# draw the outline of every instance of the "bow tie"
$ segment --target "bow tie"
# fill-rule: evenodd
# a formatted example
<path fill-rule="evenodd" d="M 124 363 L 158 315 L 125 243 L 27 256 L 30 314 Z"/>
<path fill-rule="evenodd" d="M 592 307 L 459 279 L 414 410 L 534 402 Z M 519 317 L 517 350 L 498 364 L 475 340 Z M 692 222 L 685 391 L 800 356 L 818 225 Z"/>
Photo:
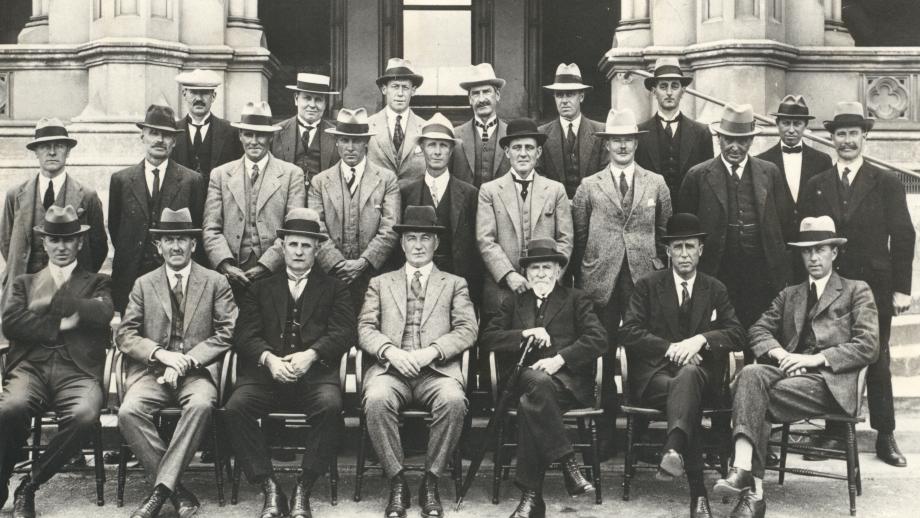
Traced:
<path fill-rule="evenodd" d="M 498 121 L 497 117 L 496 119 L 494 119 L 488 123 L 481 123 L 480 121 L 476 120 L 475 121 L 476 125 L 480 128 L 485 131 L 492 127 L 496 125 Z"/>
<path fill-rule="evenodd" d="M 680 114 L 673 119 L 669 120 L 665 119 L 659 115 L 656 115 L 660 122 L 664 124 L 673 124 L 679 122 L 681 118 Z"/>
<path fill-rule="evenodd" d="M 299 127 L 312 130 L 316 128 L 316 125 L 312 125 L 304 123 L 301 119 L 297 118 L 297 123 Z"/>
<path fill-rule="evenodd" d="M 783 153 L 795 154 L 802 153 L 803 149 L 801 145 L 797 146 L 791 147 L 782 146 L 781 148 Z"/>
<path fill-rule="evenodd" d="M 524 180 L 519 179 L 515 177 L 512 177 L 513 181 L 521 185 L 522 186 L 526 186 L 532 182 L 533 181 L 532 179 Z"/>
<path fill-rule="evenodd" d="M 289 273 L 287 273 L 287 277 L 289 281 L 292 281 L 296 283 L 307 280 L 308 274 L 298 277 L 293 275 Z"/>
<path fill-rule="evenodd" d="M 191 126 L 195 127 L 196 129 L 200 129 L 201 127 L 209 125 L 210 121 L 210 117 L 206 118 L 201 124 L 196 124 L 189 115 L 186 118 L 187 123 Z"/>

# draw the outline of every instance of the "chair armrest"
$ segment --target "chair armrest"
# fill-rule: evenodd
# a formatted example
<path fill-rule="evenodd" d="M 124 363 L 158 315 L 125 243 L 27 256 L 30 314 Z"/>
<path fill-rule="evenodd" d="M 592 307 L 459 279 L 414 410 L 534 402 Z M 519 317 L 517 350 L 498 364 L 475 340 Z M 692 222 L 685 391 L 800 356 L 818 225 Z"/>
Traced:
<path fill-rule="evenodd" d="M 356 391 L 360 398 L 363 393 L 363 384 L 364 380 L 363 363 L 363 351 L 355 347 L 352 347 L 349 353 L 349 357 L 353 355 L 355 363 Z"/>
<path fill-rule="evenodd" d="M 469 385 L 469 365 L 470 349 L 465 349 L 462 355 L 461 362 L 461 374 L 463 381 L 464 392 Z"/>
<path fill-rule="evenodd" d="M 229 395 L 230 388 L 229 384 L 231 377 L 235 383 L 237 363 L 237 356 L 233 350 L 227 350 L 224 354 L 222 359 L 218 383 L 217 403 L 218 407 L 222 407 L 226 399 Z"/>
<path fill-rule="evenodd" d="M 123 352 L 116 350 L 116 355 L 114 360 L 113 360 L 115 372 L 117 403 L 117 407 L 120 407 L 124 400 L 126 385 L 127 356 Z"/>
<path fill-rule="evenodd" d="M 351 348 L 349 351 L 342 355 L 340 362 L 339 369 L 339 377 L 340 387 L 343 394 L 346 392 L 347 370 L 348 362 L 352 355 L 354 348 Z"/>
<path fill-rule="evenodd" d="M 624 396 L 624 401 L 628 401 L 629 397 L 628 370 L 628 361 L 627 356 L 623 347 L 618 347 L 616 350 L 616 360 L 620 368 L 620 372 L 623 396 Z"/>
<path fill-rule="evenodd" d="M 856 415 L 858 416 L 861 408 L 862 408 L 863 395 L 866 393 L 866 378 L 868 366 L 865 366 L 860 369 L 858 376 L 857 385 L 857 394 L 856 409 L 857 407 Z"/>
<path fill-rule="evenodd" d="M 489 364 L 490 386 L 492 394 L 492 401 L 493 405 L 497 405 L 499 394 L 499 375 L 497 365 L 496 355 L 494 351 L 489 351 Z"/>
<path fill-rule="evenodd" d="M 113 372 L 115 369 L 115 364 L 118 353 L 118 351 L 112 346 L 107 349 L 105 361 L 104 365 L 102 385 L 103 398 L 102 409 L 108 409 L 108 405 Z"/>
<path fill-rule="evenodd" d="M 602 402 L 603 372 L 603 356 L 599 356 L 596 361 L 596 366 L 594 391 L 595 399 L 593 408 L 596 410 L 602 409 L 603 401 Z"/>

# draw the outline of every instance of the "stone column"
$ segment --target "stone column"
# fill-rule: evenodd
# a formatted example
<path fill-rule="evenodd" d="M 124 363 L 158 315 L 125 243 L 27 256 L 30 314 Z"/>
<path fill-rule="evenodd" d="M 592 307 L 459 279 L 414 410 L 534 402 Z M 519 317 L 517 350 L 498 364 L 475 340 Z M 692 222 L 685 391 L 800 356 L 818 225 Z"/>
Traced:
<path fill-rule="evenodd" d="M 18 43 L 22 44 L 49 43 L 49 8 L 50 0 L 32 0 L 32 15 L 18 36 Z"/>
<path fill-rule="evenodd" d="M 258 0 L 229 0 L 225 39 L 227 45 L 233 48 L 233 57 L 227 67 L 224 86 L 226 94 L 225 109 L 225 116 L 232 121 L 237 119 L 244 105 L 248 102 L 256 102 L 267 98 L 268 90 L 268 80 L 280 65 L 271 56 L 267 48 L 261 24 L 258 15 Z"/>
<path fill-rule="evenodd" d="M 660 0 L 652 2 L 651 15 L 651 33 L 654 46 L 687 46 L 696 42 L 696 26 L 697 0 Z"/>
<path fill-rule="evenodd" d="M 855 43 L 845 26 L 842 19 L 842 0 L 823 0 L 824 10 L 824 45 L 829 46 L 854 46 Z"/>
<path fill-rule="evenodd" d="M 650 0 L 621 0 L 621 20 L 617 28 L 615 37 L 618 47 L 645 47 L 651 45 L 652 41 L 649 4 Z"/>
<path fill-rule="evenodd" d="M 258 0 L 229 0 L 228 7 L 226 38 L 226 43 L 232 47 L 253 47 L 264 46 L 262 26 L 258 18 Z"/>

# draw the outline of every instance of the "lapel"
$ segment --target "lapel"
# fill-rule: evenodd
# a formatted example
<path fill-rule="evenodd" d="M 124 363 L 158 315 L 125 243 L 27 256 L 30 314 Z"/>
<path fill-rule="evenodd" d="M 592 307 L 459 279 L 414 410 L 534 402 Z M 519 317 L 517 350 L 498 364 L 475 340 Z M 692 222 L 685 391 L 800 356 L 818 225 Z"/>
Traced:
<path fill-rule="evenodd" d="M 567 290 L 558 283 L 550 293 L 545 303 L 547 306 L 544 314 L 543 327 L 547 327 L 562 309 L 567 298 Z"/>
<path fill-rule="evenodd" d="M 543 157 L 548 157 L 553 165 L 553 170 L 564 178 L 564 167 L 561 158 L 564 152 L 563 148 L 562 129 L 558 116 L 549 126 L 547 141 L 544 147 Z"/>
<path fill-rule="evenodd" d="M 679 123 L 680 138 L 679 147 L 679 166 L 682 171 L 689 159 L 690 151 L 693 146 L 692 138 L 693 129 L 689 123 L 690 119 L 681 113 L 681 119 Z"/>
<path fill-rule="evenodd" d="M 421 126 L 420 119 L 410 108 L 406 110 L 405 119 L 407 119 L 406 130 L 404 140 L 400 152 L 399 162 L 405 161 L 413 151 L 416 146 L 416 141 L 421 132 Z"/>
<path fill-rule="evenodd" d="M 644 191 L 648 182 L 646 171 L 637 164 L 635 163 L 633 183 L 633 197 L 632 202 L 627 219 L 634 214 L 644 194 Z"/>
<path fill-rule="evenodd" d="M 477 139 L 475 125 L 475 117 L 459 128 L 458 135 L 462 142 L 466 144 L 463 147 L 465 157 L 472 171 L 475 172 L 475 147 L 477 144 Z"/>
<path fill-rule="evenodd" d="M 395 149 L 393 146 L 388 127 L 386 107 L 369 119 L 369 123 L 375 134 L 372 138 L 376 141 L 381 150 L 391 165 L 393 170 L 396 171 L 398 162 Z"/>
<path fill-rule="evenodd" d="M 831 277 L 825 287 L 824 291 L 816 304 L 813 312 L 811 318 L 814 319 L 828 308 L 836 299 L 840 297 L 843 288 L 839 276 L 832 272 Z"/>
<path fill-rule="evenodd" d="M 522 236 L 522 230 L 520 220 L 520 213 L 516 199 L 518 196 L 512 177 L 514 173 L 510 172 L 503 176 L 497 184 L 499 191 L 499 197 L 504 204 L 507 212 L 509 214 L 516 236 Z M 535 182 L 539 175 L 535 175 Z"/>
<path fill-rule="evenodd" d="M 205 281 L 202 268 L 193 262 L 185 292 L 185 299 L 184 303 L 186 311 L 183 317 L 183 332 L 187 331 L 190 324 L 193 320 L 196 313 L 201 304 L 199 303 L 205 291 Z"/>
<path fill-rule="evenodd" d="M 359 210 L 363 208 L 372 194 L 377 190 L 378 186 L 382 181 L 380 178 L 377 170 L 371 166 L 369 162 L 366 162 L 365 170 L 362 176 L 361 183 L 359 187 L 360 194 L 359 205 Z"/>
<path fill-rule="evenodd" d="M 493 177 L 501 172 L 499 170 L 504 156 L 504 151 L 498 144 L 499 140 L 506 135 L 507 127 L 507 123 L 499 117 L 497 130 L 493 133 L 493 137 L 495 144 L 495 149 L 492 167 L 492 173 Z M 476 159 L 472 158 L 471 163 Z"/>
<path fill-rule="evenodd" d="M 447 189 L 451 204 L 450 207 L 450 216 L 452 235 L 456 235 L 459 225 L 458 223 L 461 217 L 464 208 L 460 190 L 455 184 L 456 180 L 452 177 L 448 181 Z"/>
<path fill-rule="evenodd" d="M 764 210 L 769 190 L 766 184 L 766 175 L 762 173 L 760 167 L 755 165 L 753 161 L 754 157 L 749 156 L 745 174 L 751 174 L 756 204 L 760 221 L 762 222 L 767 218 Z"/>
<path fill-rule="evenodd" d="M 817 195 L 825 199 L 834 219 L 838 225 L 843 221 L 843 215 L 842 205 L 838 191 L 838 180 L 836 163 L 823 177 L 820 181 Z"/>
<path fill-rule="evenodd" d="M 595 137 L 592 132 L 593 128 L 593 121 L 583 115 L 577 136 L 577 141 L 579 148 L 579 165 L 582 170 L 587 170 L 593 148 Z"/>
<path fill-rule="evenodd" d="M 791 297 L 790 304 L 793 313 L 794 329 L 794 338 L 791 343 L 786 346 L 787 350 L 795 350 L 798 344 L 806 316 L 807 302 L 807 295 L 809 287 L 809 280 L 796 286 L 792 292 Z"/>
<path fill-rule="evenodd" d="M 244 181 L 248 181 L 248 177 L 244 169 L 245 160 L 241 157 L 236 163 L 235 167 L 228 169 L 227 173 L 227 187 L 237 204 L 241 212 L 245 214 L 247 210 L 245 199 L 245 190 Z"/>
<path fill-rule="evenodd" d="M 696 334 L 696 331 L 703 328 L 703 318 L 711 317 L 710 306 L 709 284 L 702 277 L 697 271 L 697 277 L 693 287 L 693 291 L 691 298 L 690 333 Z M 676 288 L 672 292 L 676 298 Z M 673 274 L 671 274 L 671 278 L 673 283 Z"/>
<path fill-rule="evenodd" d="M 137 201 L 137 203 L 142 209 L 147 219 L 150 217 L 149 211 L 148 194 L 145 176 L 145 162 L 143 159 L 140 164 L 131 172 L 130 179 L 132 192 Z"/>
<path fill-rule="evenodd" d="M 260 212 L 274 192 L 278 190 L 283 182 L 284 171 L 276 164 L 276 160 L 269 152 L 269 158 L 265 170 L 264 177 L 259 192 L 256 208 L 257 213 Z"/>
<path fill-rule="evenodd" d="M 721 155 L 717 155 L 713 160 L 712 164 L 707 170 L 706 179 L 709 184 L 712 191 L 722 206 L 724 212 L 727 208 L 727 182 L 726 177 L 729 173 L 721 159 Z"/>
<path fill-rule="evenodd" d="M 190 140 L 191 136 L 187 116 L 184 116 L 177 121 L 177 129 L 182 130 L 182 134 L 175 139 L 175 146 L 170 156 L 170 159 L 178 159 L 183 161 L 187 160 L 191 144 Z M 213 125 L 211 129 L 213 131 Z"/>
<path fill-rule="evenodd" d="M 536 314 L 535 293 L 531 290 L 529 290 L 518 298 L 515 310 L 522 327 L 525 329 L 535 328 Z M 544 317 L 544 325 L 546 321 Z"/>
<path fill-rule="evenodd" d="M 622 201 L 619 192 L 616 187 L 610 167 L 606 167 L 602 172 L 602 176 L 597 184 L 602 192 L 604 192 L 611 201 L 621 215 L 623 212 Z"/>
<path fill-rule="evenodd" d="M 391 297 L 395 303 L 401 315 L 403 322 L 405 322 L 407 315 L 407 292 L 406 269 L 403 265 L 403 267 L 393 272 L 394 273 L 386 278 L 389 292 Z"/>
<path fill-rule="evenodd" d="M 438 301 L 447 284 L 447 280 L 445 275 L 436 268 L 438 267 L 433 266 L 429 276 L 425 290 L 425 301 L 420 322 L 420 326 L 424 325 L 432 313 L 435 308 L 439 306 Z"/>
<path fill-rule="evenodd" d="M 643 152 L 647 153 L 655 171 L 661 171 L 660 150 L 660 143 L 658 139 L 658 126 L 660 123 L 656 113 L 649 119 L 638 126 L 639 131 L 646 131 L 646 134 L 639 135 L 639 142 L 642 142 Z"/>
<path fill-rule="evenodd" d="M 179 189 L 178 170 L 177 164 L 174 160 L 170 160 L 164 174 L 160 192 L 161 199 L 160 206 L 164 208 L 170 207 L 173 199 L 177 194 Z M 161 215 L 153 215 L 157 218 Z"/>
<path fill-rule="evenodd" d="M 159 276 L 161 280 L 159 282 L 153 281 L 155 294 L 159 300 L 168 320 L 172 321 L 172 309 L 171 304 L 169 279 L 166 273 L 167 266 L 164 265 L 159 267 L 157 276 Z M 191 286 L 191 278 L 188 285 Z"/>
<path fill-rule="evenodd" d="M 326 283 L 319 275 L 315 265 L 308 276 L 307 283 L 302 300 L 300 323 L 303 327 L 309 321 L 322 295 L 326 289 Z M 285 285 L 283 289 L 287 289 L 287 275 L 285 270 L 282 270 L 281 279 Z M 285 319 L 286 317 L 286 307 L 285 309 Z M 288 300 L 285 296 L 284 301 Z M 281 297 L 273 297 L 277 299 Z"/>
<path fill-rule="evenodd" d="M 279 322 L 281 328 L 283 328 L 287 317 L 287 305 L 290 291 L 287 282 L 287 277 L 286 270 L 282 270 L 273 276 L 269 283 L 269 287 L 267 294 L 271 301 L 271 305 L 276 313 L 276 321 Z M 307 290 L 312 283 L 308 277 Z M 282 292 L 288 296 L 281 296 Z"/>
<path fill-rule="evenodd" d="M 533 176 L 533 192 L 529 195 L 533 197 L 530 214 L 530 225 L 532 234 L 543 213 L 543 209 L 551 183 L 544 177 L 535 173 Z"/>
<path fill-rule="evenodd" d="M 217 166 L 219 160 L 222 155 L 222 151 L 227 139 L 224 131 L 226 127 L 223 120 L 217 117 L 213 113 L 210 115 L 211 119 L 209 133 L 212 137 L 211 138 L 212 145 L 211 146 L 210 164 L 209 165 L 212 169 Z"/>
<path fill-rule="evenodd" d="M 678 317 L 679 313 L 679 306 L 672 272 L 669 270 L 657 287 L 658 291 L 658 301 L 661 305 L 663 313 L 665 317 L 668 329 L 673 337 L 680 336 Z M 695 297 L 691 297 L 691 303 L 694 302 Z"/>
<path fill-rule="evenodd" d="M 74 207 L 78 211 L 78 215 L 80 215 L 80 210 L 83 204 L 84 192 L 82 187 L 79 182 L 78 182 L 69 175 L 68 176 L 64 185 L 64 199 L 66 204 Z"/>
<path fill-rule="evenodd" d="M 851 188 L 851 192 L 846 215 L 849 220 L 855 210 L 868 193 L 875 188 L 878 178 L 877 170 L 868 166 L 864 163 L 857 174 L 855 180 L 852 184 Z"/>
<path fill-rule="evenodd" d="M 23 187 L 17 194 L 17 206 L 19 211 L 25 217 L 14 218 L 22 228 L 23 234 L 26 238 L 26 247 L 29 247 L 32 239 L 32 228 L 38 223 L 33 221 L 36 195 L 38 184 L 38 175 L 34 175 L 30 180 L 25 183 Z"/>
<path fill-rule="evenodd" d="M 278 155 L 280 157 L 290 158 L 290 162 L 295 159 L 296 151 L 296 143 L 298 139 L 298 127 L 296 118 L 296 114 L 293 118 L 288 119 L 287 124 L 284 124 L 280 137 L 280 147 Z"/>

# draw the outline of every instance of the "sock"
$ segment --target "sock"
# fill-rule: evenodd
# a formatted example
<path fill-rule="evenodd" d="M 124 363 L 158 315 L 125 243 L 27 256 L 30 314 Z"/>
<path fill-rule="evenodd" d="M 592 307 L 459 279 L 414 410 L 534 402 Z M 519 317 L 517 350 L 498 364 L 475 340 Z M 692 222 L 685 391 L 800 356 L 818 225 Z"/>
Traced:
<path fill-rule="evenodd" d="M 759 500 L 763 498 L 763 479 L 755 477 L 754 480 L 754 490 L 750 492 L 751 496 L 756 500 Z"/>
<path fill-rule="evenodd" d="M 752 443 L 747 439 L 743 437 L 739 437 L 736 439 L 734 452 L 735 452 L 733 467 L 751 472 L 752 467 L 753 447 Z"/>
<path fill-rule="evenodd" d="M 663 449 L 665 451 L 672 449 L 680 453 L 683 452 L 686 442 L 686 433 L 676 427 L 675 429 L 668 433 Z"/>
<path fill-rule="evenodd" d="M 707 496 L 702 469 L 698 471 L 686 472 L 691 498 Z"/>

